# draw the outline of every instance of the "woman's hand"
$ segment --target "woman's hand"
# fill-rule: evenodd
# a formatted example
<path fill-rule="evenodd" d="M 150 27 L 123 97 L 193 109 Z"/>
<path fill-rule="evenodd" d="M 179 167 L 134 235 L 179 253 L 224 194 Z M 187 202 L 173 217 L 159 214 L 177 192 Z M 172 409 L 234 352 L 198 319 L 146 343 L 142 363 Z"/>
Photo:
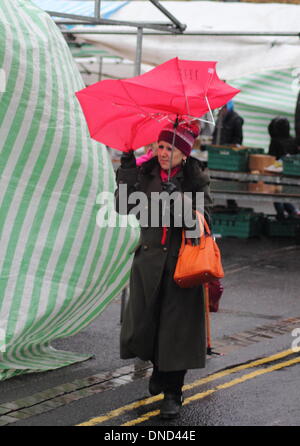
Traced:
<path fill-rule="evenodd" d="M 133 150 L 127 152 L 123 152 L 123 153 L 120 160 L 121 168 L 126 169 L 135 168 L 136 166 L 136 159 Z"/>
<path fill-rule="evenodd" d="M 186 241 L 186 243 L 192 246 L 196 246 L 200 245 L 200 238 L 187 238 Z"/>

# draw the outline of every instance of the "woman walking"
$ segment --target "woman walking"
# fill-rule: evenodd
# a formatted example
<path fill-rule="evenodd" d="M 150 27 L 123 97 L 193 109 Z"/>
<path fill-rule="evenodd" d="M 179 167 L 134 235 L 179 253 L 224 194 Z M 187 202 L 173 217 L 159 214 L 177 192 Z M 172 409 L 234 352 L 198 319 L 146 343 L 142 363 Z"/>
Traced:
<path fill-rule="evenodd" d="M 205 315 L 205 305 L 202 287 L 183 289 L 176 284 L 173 278 L 182 238 L 182 230 L 185 226 L 184 217 L 180 228 L 174 221 L 178 222 L 175 205 L 168 206 L 171 212 L 171 221 L 168 227 L 160 217 L 160 226 L 142 225 L 140 241 L 135 251 L 130 280 L 130 294 L 123 321 L 120 338 L 121 358 L 125 359 L 137 357 L 143 360 L 150 360 L 153 364 L 153 372 L 149 382 L 149 393 L 154 395 L 164 392 L 164 397 L 160 410 L 160 418 L 169 419 L 178 416 L 182 403 L 182 389 L 187 369 L 205 368 L 206 348 Z M 200 162 L 190 156 L 194 141 L 199 133 L 199 126 L 182 124 L 175 127 L 171 123 L 159 133 L 157 155 L 138 167 L 133 152 L 125 153 L 121 159 L 121 165 L 117 172 L 116 210 L 121 213 L 120 198 L 120 184 L 126 184 L 128 195 L 135 191 L 144 192 L 149 199 L 147 203 L 149 215 L 154 208 L 150 198 L 152 193 L 165 191 L 171 194 L 175 192 L 184 205 L 184 213 L 189 206 L 196 210 L 196 192 L 204 192 L 204 209 L 199 209 L 209 219 L 208 211 L 212 203 L 209 192 L 209 177 L 203 170 Z M 195 243 L 200 234 L 190 235 L 191 242 Z M 192 200 L 185 196 L 184 192 L 192 193 Z M 128 204 L 127 214 L 133 206 Z M 171 162 L 170 180 L 168 173 Z M 175 147 L 172 154 L 173 141 Z"/>

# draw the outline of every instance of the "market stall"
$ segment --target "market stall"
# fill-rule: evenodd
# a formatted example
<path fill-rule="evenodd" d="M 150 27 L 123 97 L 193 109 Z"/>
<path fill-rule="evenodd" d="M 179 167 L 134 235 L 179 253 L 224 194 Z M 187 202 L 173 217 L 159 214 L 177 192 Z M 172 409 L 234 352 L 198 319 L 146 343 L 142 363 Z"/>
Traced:
<path fill-rule="evenodd" d="M 235 100 L 235 107 L 245 120 L 244 129 L 244 143 L 254 148 L 258 147 L 266 151 L 269 143 L 267 127 L 271 119 L 279 113 L 292 122 L 299 85 L 299 62 L 300 48 L 298 36 L 299 10 L 296 5 L 278 4 L 263 4 L 208 2 L 167 2 L 167 7 L 186 27 L 185 31 L 179 35 L 167 34 L 159 30 L 143 30 L 142 49 L 140 53 L 140 62 L 155 66 L 175 55 L 185 59 L 218 60 L 218 74 L 242 90 Z M 245 169 L 238 169 L 234 171 L 215 169 L 209 165 L 212 178 L 212 188 L 216 200 L 221 199 L 246 199 L 250 203 L 261 202 L 272 203 L 277 199 L 283 202 L 299 203 L 298 181 L 284 174 L 272 175 L 247 173 Z M 137 32 L 128 27 L 105 27 L 98 25 L 93 27 L 79 26 L 71 29 L 78 42 L 84 42 L 133 61 L 136 57 Z M 131 1 L 111 16 L 115 20 L 141 20 L 159 23 L 163 17 L 160 11 L 149 2 L 137 2 Z"/>
<path fill-rule="evenodd" d="M 100 227 L 97 222 L 101 193 L 113 195 L 115 187 L 114 174 L 104 146 L 90 139 L 80 108 L 74 93 L 85 86 L 65 42 L 53 21 L 30 1 L 16 0 L 2 0 L 0 4 L 0 52 L 1 68 L 7 80 L 6 85 L 0 85 L 0 106 L 1 198 L 0 227 L 1 236 L 0 275 L 0 381 L 21 374 L 54 369 L 86 360 L 92 356 L 91 352 L 69 352 L 55 349 L 49 344 L 55 339 L 73 335 L 88 325 L 123 288 L 127 282 L 132 258 L 127 252 L 135 246 L 138 239 L 138 229 L 128 226 Z"/>
<path fill-rule="evenodd" d="M 212 181 L 211 189 L 216 202 L 223 200 L 227 201 L 227 207 L 215 207 L 213 215 L 214 230 L 222 235 L 231 235 L 245 237 L 262 234 L 278 236 L 296 236 L 300 230 L 300 216 L 294 215 L 280 221 L 276 216 L 270 216 L 255 212 L 250 208 L 239 208 L 239 203 L 246 200 L 248 206 L 254 206 L 258 203 L 268 205 L 278 203 L 293 205 L 297 209 L 300 205 L 300 155 L 288 156 L 277 162 L 273 156 L 264 155 L 260 149 L 231 147 L 227 146 L 207 146 L 207 164 Z M 238 227 L 242 220 L 249 222 L 241 232 Z M 234 206 L 228 206 L 229 199 Z"/>

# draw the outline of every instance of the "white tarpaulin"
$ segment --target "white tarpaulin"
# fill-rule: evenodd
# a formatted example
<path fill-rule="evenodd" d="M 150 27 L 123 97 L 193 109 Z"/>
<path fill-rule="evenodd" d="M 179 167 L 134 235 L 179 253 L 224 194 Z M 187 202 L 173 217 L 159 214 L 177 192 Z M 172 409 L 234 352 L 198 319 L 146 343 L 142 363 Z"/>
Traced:
<path fill-rule="evenodd" d="M 249 74 L 270 70 L 286 69 L 300 66 L 300 44 L 299 37 L 267 36 L 199 36 L 187 34 L 193 32 L 277 32 L 299 33 L 300 13 L 300 5 L 274 4 L 262 4 L 194 1 L 190 2 L 181 1 L 177 2 L 160 2 L 179 20 L 188 27 L 183 35 L 143 35 L 142 62 L 151 65 L 157 65 L 176 56 L 182 59 L 215 60 L 219 62 L 217 68 L 219 76 L 225 79 L 236 79 Z M 136 35 L 121 35 L 86 34 L 81 36 L 86 41 L 93 43 L 115 54 L 131 60 L 135 59 L 136 45 Z M 167 18 L 149 2 L 142 2 L 132 1 L 110 17 L 115 20 L 122 20 L 154 22 L 168 22 Z M 120 31 L 120 27 L 112 27 L 116 32 Z"/>

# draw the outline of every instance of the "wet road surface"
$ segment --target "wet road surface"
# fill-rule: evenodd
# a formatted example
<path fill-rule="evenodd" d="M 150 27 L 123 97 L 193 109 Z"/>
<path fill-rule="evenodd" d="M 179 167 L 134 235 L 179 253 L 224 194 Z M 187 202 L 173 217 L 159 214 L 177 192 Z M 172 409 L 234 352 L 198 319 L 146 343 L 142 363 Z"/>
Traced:
<path fill-rule="evenodd" d="M 220 241 L 226 273 L 220 311 L 212 316 L 213 348 L 223 356 L 208 356 L 207 368 L 188 372 L 184 394 L 185 399 L 180 418 L 173 421 L 161 421 L 158 415 L 161 395 L 150 398 L 147 390 L 148 380 L 151 369 L 150 364 L 133 361 L 120 361 L 118 350 L 118 338 L 120 327 L 120 299 L 116 299 L 92 325 L 74 337 L 56 341 L 54 345 L 58 348 L 87 353 L 95 353 L 95 359 L 51 372 L 22 376 L 0 383 L 0 425 L 23 426 L 37 425 L 64 426 L 84 425 L 113 426 L 175 426 L 300 425 L 300 406 L 298 388 L 300 365 L 300 354 L 291 350 L 293 341 L 300 346 L 300 264 L 299 247 L 290 240 L 251 239 L 247 240 L 225 239 Z"/>

